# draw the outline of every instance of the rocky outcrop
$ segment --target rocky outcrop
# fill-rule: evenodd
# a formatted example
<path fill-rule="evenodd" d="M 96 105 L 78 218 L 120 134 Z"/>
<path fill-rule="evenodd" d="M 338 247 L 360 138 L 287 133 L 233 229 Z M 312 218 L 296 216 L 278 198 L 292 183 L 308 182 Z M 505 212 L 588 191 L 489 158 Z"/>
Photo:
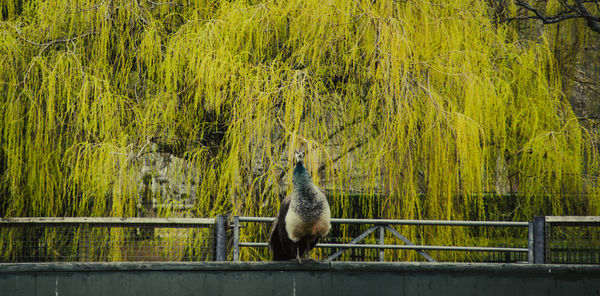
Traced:
<path fill-rule="evenodd" d="M 181 210 L 191 208 L 194 204 L 196 199 L 197 185 L 200 176 L 198 170 L 188 161 L 168 153 L 152 152 L 141 155 L 137 162 L 140 171 L 138 187 L 139 196 L 138 211 L 138 216 L 145 217 L 151 217 L 155 215 L 158 208 L 165 208 L 177 210 Z"/>

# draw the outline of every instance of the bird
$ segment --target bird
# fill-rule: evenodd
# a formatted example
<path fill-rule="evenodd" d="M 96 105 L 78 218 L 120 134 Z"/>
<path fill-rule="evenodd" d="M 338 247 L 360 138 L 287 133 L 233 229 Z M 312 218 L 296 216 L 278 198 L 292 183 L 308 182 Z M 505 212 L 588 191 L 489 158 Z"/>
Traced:
<path fill-rule="evenodd" d="M 330 221 L 331 217 L 330 208 L 324 191 L 313 183 L 311 175 L 304 166 L 304 150 L 295 150 L 295 167 L 293 171 L 292 184 L 292 192 L 282 200 L 278 214 L 273 223 L 268 243 L 271 250 L 275 261 L 284 261 L 297 259 L 301 264 L 303 255 L 315 247 L 319 239 L 327 234 L 331 227 Z"/>

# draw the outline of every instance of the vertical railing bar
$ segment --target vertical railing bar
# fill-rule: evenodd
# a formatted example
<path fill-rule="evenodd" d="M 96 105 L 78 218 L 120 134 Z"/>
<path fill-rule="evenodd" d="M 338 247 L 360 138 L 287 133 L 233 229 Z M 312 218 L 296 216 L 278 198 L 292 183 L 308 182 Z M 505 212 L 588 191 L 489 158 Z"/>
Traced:
<path fill-rule="evenodd" d="M 552 227 L 550 222 L 546 222 L 544 217 L 544 225 L 543 223 L 544 229 L 544 263 L 546 264 L 550 264 L 552 263 L 551 252 L 551 243 L 550 236 L 552 228 L 550 227 Z"/>
<path fill-rule="evenodd" d="M 216 221 L 215 225 L 216 231 L 215 229 L 216 234 L 215 249 L 215 261 L 226 261 L 226 227 L 227 215 L 218 215 Z"/>
<path fill-rule="evenodd" d="M 379 226 L 379 244 L 383 246 L 384 244 L 385 246 L 385 230 L 384 226 Z M 385 256 L 384 249 L 380 249 L 379 254 L 379 261 L 381 262 L 385 261 L 384 254 Z"/>
<path fill-rule="evenodd" d="M 530 265 L 534 263 L 534 222 L 529 222 L 528 229 L 528 248 L 527 261 Z"/>
<path fill-rule="evenodd" d="M 535 216 L 534 219 L 534 226 L 533 224 L 534 232 L 534 264 L 544 264 L 545 262 L 545 216 Z"/>
<path fill-rule="evenodd" d="M 234 216 L 233 219 L 233 261 L 239 261 L 239 216 Z"/>

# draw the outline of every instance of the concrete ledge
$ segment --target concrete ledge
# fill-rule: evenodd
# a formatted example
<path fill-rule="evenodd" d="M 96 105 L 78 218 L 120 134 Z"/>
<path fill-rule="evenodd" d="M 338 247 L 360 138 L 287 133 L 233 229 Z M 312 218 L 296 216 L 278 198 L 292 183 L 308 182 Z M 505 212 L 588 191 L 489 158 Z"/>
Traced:
<path fill-rule="evenodd" d="M 7 295 L 232 295 L 446 295 L 596 295 L 600 290 L 600 265 L 552 265 L 413 263 L 309 262 L 302 264 L 291 262 L 200 262 L 196 263 L 174 262 L 122 262 L 118 263 L 36 263 L 0 264 L 0 295 Z"/>
<path fill-rule="evenodd" d="M 501 264 L 479 263 L 438 263 L 416 262 L 305 262 L 301 264 L 294 262 L 150 262 L 145 261 L 141 262 L 70 262 L 58 263 L 54 262 L 48 263 L 0 263 L 0 274 L 38 272 L 82 272 L 105 271 L 323 271 L 336 272 L 349 271 L 372 272 L 419 272 L 502 273 L 513 274 L 517 273 L 534 274 L 595 274 L 600 276 L 600 265 L 569 265 L 547 264 Z"/>

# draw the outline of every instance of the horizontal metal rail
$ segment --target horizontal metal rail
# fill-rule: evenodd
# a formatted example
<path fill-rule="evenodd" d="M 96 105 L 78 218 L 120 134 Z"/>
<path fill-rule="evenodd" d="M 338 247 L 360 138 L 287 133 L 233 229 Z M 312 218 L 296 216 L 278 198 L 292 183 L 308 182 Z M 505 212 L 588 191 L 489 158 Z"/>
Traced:
<path fill-rule="evenodd" d="M 545 218 L 545 222 L 550 223 L 599 223 L 600 225 L 600 216 L 546 216 Z"/>
<path fill-rule="evenodd" d="M 490 252 L 506 252 L 525 253 L 529 252 L 528 248 L 516 248 L 494 247 L 478 247 L 456 246 L 440 246 L 418 245 L 391 245 L 387 244 L 383 245 L 375 244 L 346 244 L 324 243 L 318 243 L 315 247 L 326 248 L 345 248 L 368 249 L 398 249 L 421 250 L 431 250 L 454 251 Z M 240 242 L 239 247 L 268 247 L 268 243 L 254 242 Z"/>
<path fill-rule="evenodd" d="M 18 217 L 13 218 L 0 218 L 0 227 L 6 227 L 45 226 L 79 226 L 83 224 L 92 227 L 133 227 L 137 226 L 174 228 L 195 227 L 212 227 L 215 223 L 215 219 L 211 218 L 126 218 L 104 217 Z"/>
<path fill-rule="evenodd" d="M 421 250 L 432 250 L 455 251 L 465 251 L 498 252 L 521 252 L 525 253 L 528 252 L 528 248 L 516 248 L 494 247 L 479 247 L 457 246 L 435 246 L 413 245 L 395 245 L 363 244 L 341 244 L 323 243 L 321 244 L 317 244 L 318 247 L 327 248 L 353 248 L 376 249 L 398 249 Z"/>
<path fill-rule="evenodd" d="M 388 225 L 425 225 L 448 226 L 483 226 L 506 227 L 528 227 L 529 223 L 527 222 L 501 221 L 472 221 L 450 220 L 406 220 L 384 219 L 357 219 L 331 218 L 331 224 L 365 224 Z M 239 222 L 273 222 L 275 218 L 271 217 L 239 217 Z"/>

